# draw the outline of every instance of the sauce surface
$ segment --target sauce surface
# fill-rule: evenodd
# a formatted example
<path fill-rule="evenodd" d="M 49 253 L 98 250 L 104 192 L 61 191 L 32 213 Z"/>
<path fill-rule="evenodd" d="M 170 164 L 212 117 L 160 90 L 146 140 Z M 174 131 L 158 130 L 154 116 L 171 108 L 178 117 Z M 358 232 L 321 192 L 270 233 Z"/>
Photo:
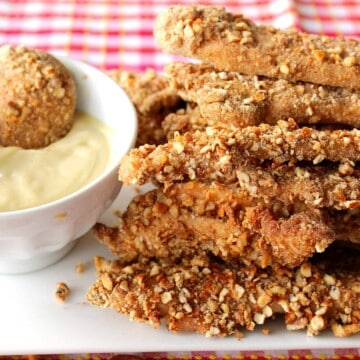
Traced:
<path fill-rule="evenodd" d="M 0 147 L 0 211 L 10 211 L 28 208 L 51 202 L 75 191 L 92 181 L 106 169 L 110 160 L 110 144 L 111 128 L 83 112 L 77 112 L 75 116 L 75 122 L 69 133 L 61 139 L 44 148 L 38 149 L 24 149 L 17 147 Z"/>

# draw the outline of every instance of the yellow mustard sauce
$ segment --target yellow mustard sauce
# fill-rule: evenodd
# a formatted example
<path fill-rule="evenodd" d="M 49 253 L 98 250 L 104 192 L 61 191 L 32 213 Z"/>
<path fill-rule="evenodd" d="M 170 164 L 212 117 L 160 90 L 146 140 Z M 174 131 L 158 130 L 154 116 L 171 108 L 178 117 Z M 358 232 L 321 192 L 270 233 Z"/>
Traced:
<path fill-rule="evenodd" d="M 83 112 L 76 112 L 74 125 L 69 133 L 61 139 L 44 148 L 38 149 L 24 149 L 17 147 L 0 147 L 0 211 L 10 211 L 28 208 L 44 204 L 63 197 L 79 189 L 90 182 L 102 173 L 108 166 L 110 159 L 110 144 L 111 128 Z"/>

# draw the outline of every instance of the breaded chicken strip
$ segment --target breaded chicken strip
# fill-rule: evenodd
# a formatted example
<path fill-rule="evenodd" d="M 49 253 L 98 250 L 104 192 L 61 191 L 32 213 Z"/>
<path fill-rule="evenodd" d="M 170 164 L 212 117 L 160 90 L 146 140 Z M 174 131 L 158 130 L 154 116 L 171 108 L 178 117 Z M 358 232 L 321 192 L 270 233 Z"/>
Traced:
<path fill-rule="evenodd" d="M 257 125 L 263 122 L 274 124 L 280 119 L 287 118 L 292 118 L 299 124 L 335 124 L 346 125 L 360 128 L 360 92 L 356 90 L 337 88 L 301 82 L 293 83 L 283 79 L 276 79 L 240 74 L 236 72 L 217 71 L 211 66 L 203 64 L 181 63 L 171 63 L 165 67 L 165 76 L 169 79 L 170 85 L 185 101 L 198 104 L 201 115 L 210 127 L 219 124 L 233 125 L 239 127 L 251 125 Z"/>
<path fill-rule="evenodd" d="M 214 168 L 213 161 L 223 164 L 235 163 L 241 159 L 260 162 L 267 160 L 279 164 L 290 161 L 310 161 L 317 165 L 326 160 L 337 162 L 343 162 L 347 160 L 355 162 L 360 161 L 360 129 L 344 130 L 318 130 L 307 127 L 298 127 L 296 123 L 290 119 L 289 121 L 278 121 L 277 125 L 261 124 L 257 126 L 251 126 L 241 129 L 223 126 L 209 127 L 203 132 L 187 133 L 177 136 L 166 144 L 158 147 L 147 147 L 133 150 L 123 163 L 124 170 L 131 170 L 131 157 L 139 156 L 139 160 L 132 166 L 141 168 L 141 161 L 155 157 L 156 165 L 160 167 L 166 163 L 170 165 L 166 158 L 171 154 L 178 163 L 175 162 L 174 167 L 192 159 L 196 163 L 200 157 L 208 166 L 211 172 Z M 122 180 L 127 181 L 124 175 Z"/>
<path fill-rule="evenodd" d="M 302 81 L 326 85 L 348 88 L 360 89 L 360 43 L 355 40 L 302 33 L 292 30 L 280 30 L 268 26 L 258 25 L 239 14 L 233 14 L 228 12 L 222 7 L 195 5 L 176 5 L 170 7 L 158 15 L 155 25 L 154 34 L 158 43 L 164 51 L 190 58 L 195 58 L 211 64 L 219 70 L 286 79 L 292 81 Z"/>
<path fill-rule="evenodd" d="M 335 233 L 324 221 L 320 213 L 306 211 L 282 216 L 280 206 L 277 214 L 271 209 L 249 197 L 246 193 L 218 184 L 207 185 L 195 182 L 170 185 L 166 190 L 157 189 L 136 197 L 129 205 L 127 210 L 121 218 L 119 228 L 109 228 L 101 224 L 95 225 L 95 235 L 123 262 L 130 262 L 142 257 L 170 258 L 175 262 L 180 258 L 200 251 L 213 253 L 225 260 L 238 259 L 248 264 L 255 262 L 259 267 L 274 266 L 298 266 L 316 252 L 321 252 L 335 240 Z"/>
<path fill-rule="evenodd" d="M 94 258 L 97 271 L 97 280 L 87 293 L 87 299 L 91 304 L 105 308 L 111 308 L 123 314 L 129 315 L 131 320 L 149 323 L 157 329 L 164 318 L 169 329 L 174 332 L 187 331 L 202 333 L 209 337 L 213 336 L 242 335 L 237 332 L 243 328 L 251 331 L 258 325 L 266 324 L 267 319 L 272 318 L 278 313 L 285 313 L 284 320 L 288 330 L 306 329 L 308 335 L 315 335 L 330 327 L 335 336 L 348 336 L 360 332 L 360 296 L 359 253 L 353 251 L 346 253 L 341 252 L 325 252 L 315 264 L 305 263 L 296 269 L 276 268 L 261 269 L 253 265 L 244 265 L 236 261 L 224 263 L 204 256 L 194 256 L 190 258 L 183 258 L 176 264 L 166 259 L 147 261 L 124 265 L 118 261 L 108 261 L 100 257 Z"/>
<path fill-rule="evenodd" d="M 257 127 L 249 127 L 242 129 L 234 129 L 222 127 L 209 128 L 204 132 L 187 133 L 183 135 L 177 135 L 166 144 L 158 146 L 145 146 L 131 150 L 122 160 L 119 171 L 119 179 L 126 184 L 141 185 L 153 179 L 166 184 L 179 181 L 200 180 L 208 182 L 217 181 L 226 184 L 236 181 L 254 197 L 261 198 L 266 202 L 277 196 L 286 204 L 292 203 L 295 197 L 310 207 L 334 207 L 338 209 L 356 208 L 360 205 L 360 190 L 359 171 L 353 162 L 345 159 L 357 160 L 360 156 L 360 130 L 343 131 L 320 131 L 308 128 L 297 128 L 293 122 L 280 122 L 274 126 L 264 124 Z M 337 167 L 333 164 L 329 166 L 298 165 L 298 160 L 309 160 L 316 164 L 322 163 L 325 159 L 344 162 Z M 286 165 L 286 161 L 295 161 L 294 165 Z M 257 165 L 250 164 L 251 160 L 263 164 Z"/>

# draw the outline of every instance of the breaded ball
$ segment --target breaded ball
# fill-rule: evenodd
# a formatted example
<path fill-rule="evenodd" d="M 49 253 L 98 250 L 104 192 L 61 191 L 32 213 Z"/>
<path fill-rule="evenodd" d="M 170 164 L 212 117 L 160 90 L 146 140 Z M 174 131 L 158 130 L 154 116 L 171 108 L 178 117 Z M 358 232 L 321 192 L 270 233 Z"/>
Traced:
<path fill-rule="evenodd" d="M 0 47 L 0 145 L 7 146 L 16 146 L 24 148 L 39 148 L 44 147 L 59 139 L 68 133 L 73 124 L 76 101 L 76 88 L 74 80 L 69 72 L 62 63 L 46 52 L 27 48 L 23 46 L 14 46 L 5 45 Z"/>

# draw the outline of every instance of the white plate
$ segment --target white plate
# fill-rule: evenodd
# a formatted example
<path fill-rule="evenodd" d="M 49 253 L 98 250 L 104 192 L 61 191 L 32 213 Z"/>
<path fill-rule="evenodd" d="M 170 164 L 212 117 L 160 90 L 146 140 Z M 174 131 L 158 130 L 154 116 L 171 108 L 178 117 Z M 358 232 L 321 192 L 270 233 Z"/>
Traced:
<path fill-rule="evenodd" d="M 149 325 L 130 322 L 128 318 L 109 309 L 102 309 L 86 304 L 85 294 L 90 285 L 95 281 L 95 273 L 92 259 L 96 254 L 111 258 L 106 248 L 98 243 L 90 233 L 80 239 L 72 251 L 58 263 L 40 271 L 22 275 L 0 275 L 0 317 L 1 321 L 0 332 L 0 355 L 13 354 L 48 354 L 116 352 L 141 352 L 238 351 L 257 350 L 272 351 L 309 349 L 319 351 L 332 349 L 359 348 L 360 335 L 341 339 L 333 337 L 329 332 L 316 337 L 307 337 L 303 331 L 295 332 L 285 331 L 284 325 L 280 322 L 267 325 L 271 331 L 270 335 L 262 335 L 260 329 L 252 333 L 247 333 L 245 338 L 239 341 L 233 337 L 225 338 L 206 338 L 202 335 L 188 334 L 175 334 L 168 332 L 165 327 L 155 330 Z M 111 209 L 104 214 L 102 220 L 116 225 L 116 219 L 113 213 L 114 209 L 124 210 L 128 202 L 136 193 L 133 189 L 124 187 Z M 58 303 L 54 297 L 56 282 L 66 282 L 73 292 L 65 304 Z M 85 271 L 81 274 L 76 273 L 75 268 L 78 262 L 85 263 Z"/>

